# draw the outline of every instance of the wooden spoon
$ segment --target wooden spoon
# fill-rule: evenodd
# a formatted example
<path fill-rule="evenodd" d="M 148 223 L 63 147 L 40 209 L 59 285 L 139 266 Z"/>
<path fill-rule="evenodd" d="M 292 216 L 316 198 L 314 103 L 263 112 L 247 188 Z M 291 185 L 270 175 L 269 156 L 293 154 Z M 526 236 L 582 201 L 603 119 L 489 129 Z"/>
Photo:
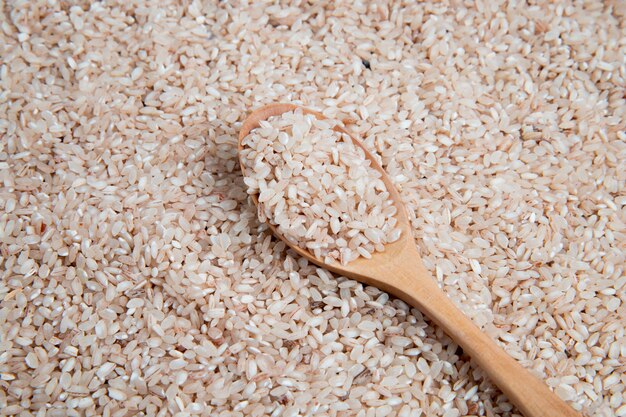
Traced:
<path fill-rule="evenodd" d="M 385 251 L 373 253 L 371 259 L 359 258 L 345 265 L 338 263 L 328 264 L 312 255 L 309 251 L 294 245 L 284 238 L 273 225 L 268 224 L 273 233 L 301 256 L 322 267 L 343 276 L 377 287 L 394 295 L 417 308 L 429 317 L 472 357 L 476 362 L 526 417 L 555 416 L 581 417 L 578 413 L 557 396 L 546 385 L 517 362 L 477 327 L 452 303 L 425 268 L 417 249 L 403 203 L 393 183 L 368 150 L 345 129 L 336 126 L 336 131 L 348 134 L 356 145 L 363 149 L 373 168 L 379 171 L 390 195 L 397 208 L 396 218 L 403 233 L 398 241 L 385 245 Z M 253 111 L 244 122 L 240 131 L 238 148 L 241 156 L 243 139 L 264 119 L 300 108 L 292 104 L 271 104 Z M 320 119 L 325 118 L 321 113 L 301 107 L 304 114 L 311 114 Z M 245 174 L 245 167 L 240 157 L 241 169 Z M 252 195 L 253 201 L 258 204 L 257 199 Z"/>

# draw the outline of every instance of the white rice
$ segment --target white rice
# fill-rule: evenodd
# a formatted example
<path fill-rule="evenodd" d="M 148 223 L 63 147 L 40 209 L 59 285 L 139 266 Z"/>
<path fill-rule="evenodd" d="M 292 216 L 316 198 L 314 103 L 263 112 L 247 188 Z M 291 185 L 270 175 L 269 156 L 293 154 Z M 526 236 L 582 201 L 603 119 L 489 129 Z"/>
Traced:
<path fill-rule="evenodd" d="M 260 221 L 268 221 L 277 227 L 278 232 L 288 240 L 328 263 L 340 262 L 344 265 L 360 257 L 371 258 L 374 252 L 384 250 L 384 245 L 398 240 L 401 233 L 395 217 L 397 210 L 378 171 L 372 167 L 363 150 L 355 145 L 350 137 L 333 129 L 339 122 L 331 119 L 319 120 L 314 115 L 306 115 L 299 109 L 268 118 L 243 139 L 241 157 L 245 167 L 245 181 L 249 193 L 258 197 Z"/>
<path fill-rule="evenodd" d="M 272 102 L 290 102 L 323 111 L 326 117 L 353 120 L 349 128 L 380 161 L 403 197 L 423 261 L 449 296 L 488 334 L 576 408 L 595 416 L 626 416 L 626 194 L 625 10 L 623 1 L 525 2 L 273 2 L 76 1 L 4 1 L 0 21 L 0 413 L 5 415 L 70 416 L 281 416 L 514 416 L 518 412 L 439 328 L 404 303 L 380 291 L 322 270 L 295 256 L 259 222 L 239 169 L 236 137 L 249 110 Z"/>

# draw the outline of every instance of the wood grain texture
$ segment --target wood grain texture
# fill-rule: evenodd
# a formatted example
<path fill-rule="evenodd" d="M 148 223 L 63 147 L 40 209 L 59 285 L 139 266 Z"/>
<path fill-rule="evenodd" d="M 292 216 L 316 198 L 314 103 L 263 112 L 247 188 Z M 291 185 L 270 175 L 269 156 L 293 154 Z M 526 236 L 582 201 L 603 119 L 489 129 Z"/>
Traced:
<path fill-rule="evenodd" d="M 545 384 L 510 356 L 466 317 L 443 292 L 423 264 L 415 243 L 404 205 L 398 192 L 388 176 L 368 150 L 345 129 L 336 126 L 335 130 L 348 134 L 356 145 L 363 149 L 373 168 L 380 171 L 384 182 L 398 210 L 396 215 L 402 234 L 399 240 L 385 246 L 385 251 L 374 253 L 369 260 L 361 257 L 345 266 L 339 263 L 327 264 L 315 257 L 308 251 L 291 244 L 270 224 L 271 231 L 301 256 L 320 266 L 339 274 L 379 288 L 392 294 L 417 308 L 439 325 L 482 368 L 492 381 L 526 417 L 580 417 L 581 415 L 563 401 Z M 253 111 L 243 123 L 239 137 L 239 152 L 243 146 L 242 141 L 262 120 L 299 108 L 292 104 L 271 104 Z M 325 118 L 321 113 L 302 107 L 303 113 L 312 114 L 321 119 Z M 245 174 L 245 167 L 240 158 L 241 169 Z M 253 195 L 252 200 L 257 204 L 257 200 Z"/>

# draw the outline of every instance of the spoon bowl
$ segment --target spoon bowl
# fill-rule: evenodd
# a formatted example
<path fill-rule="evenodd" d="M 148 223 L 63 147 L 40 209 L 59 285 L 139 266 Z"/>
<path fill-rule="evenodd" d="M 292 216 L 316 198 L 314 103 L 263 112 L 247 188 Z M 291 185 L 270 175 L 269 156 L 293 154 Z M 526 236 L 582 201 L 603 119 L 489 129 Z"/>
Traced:
<path fill-rule="evenodd" d="M 371 274 L 372 262 L 374 258 L 379 267 L 386 269 L 392 266 L 402 258 L 402 254 L 408 250 L 416 250 L 410 224 L 403 204 L 397 204 L 401 198 L 396 188 L 388 176 L 371 153 L 343 127 L 335 126 L 334 131 L 347 134 L 353 140 L 354 144 L 363 150 L 367 159 L 371 162 L 371 166 L 382 174 L 381 179 L 384 182 L 391 199 L 395 203 L 397 210 L 395 217 L 397 221 L 397 226 L 401 231 L 400 238 L 392 243 L 386 244 L 384 252 L 377 252 L 372 254 L 372 259 L 359 258 L 344 265 L 338 262 L 330 264 L 314 256 L 311 252 L 288 241 L 277 229 L 273 224 L 267 223 L 273 234 L 284 242 L 299 255 L 318 265 L 338 274 L 350 277 L 366 284 L 376 286 L 385 290 L 385 280 Z M 240 155 L 244 147 L 243 140 L 251 131 L 259 126 L 260 122 L 274 116 L 300 108 L 304 114 L 310 114 L 319 119 L 327 119 L 324 115 L 313 110 L 291 104 L 273 104 L 262 107 L 250 114 L 243 124 L 239 134 L 238 150 Z M 246 169 L 244 162 L 240 159 L 241 170 L 245 174 Z M 258 201 L 255 195 L 250 196 L 256 206 Z"/>
<path fill-rule="evenodd" d="M 340 262 L 327 263 L 316 257 L 310 252 L 290 242 L 271 223 L 267 223 L 275 236 L 282 240 L 299 255 L 320 266 L 338 274 L 379 288 L 390 293 L 417 308 L 439 325 L 486 373 L 526 417 L 581 417 L 578 413 L 555 394 L 540 380 L 510 356 L 466 317 L 444 293 L 422 263 L 401 196 L 387 174 L 378 163 L 375 157 L 350 132 L 337 125 L 335 131 L 347 134 L 355 144 L 363 150 L 372 167 L 378 171 L 397 209 L 397 226 L 401 231 L 401 237 L 395 242 L 386 244 L 384 252 L 375 252 L 370 259 L 360 257 L 343 266 Z M 241 157 L 244 138 L 264 120 L 300 108 L 304 113 L 313 115 L 319 119 L 325 119 L 322 113 L 292 104 L 270 104 L 253 111 L 244 122 L 240 130 L 238 149 Z M 241 169 L 245 176 L 246 168 L 240 156 Z M 258 205 L 257 197 L 252 195 L 251 199 Z"/>

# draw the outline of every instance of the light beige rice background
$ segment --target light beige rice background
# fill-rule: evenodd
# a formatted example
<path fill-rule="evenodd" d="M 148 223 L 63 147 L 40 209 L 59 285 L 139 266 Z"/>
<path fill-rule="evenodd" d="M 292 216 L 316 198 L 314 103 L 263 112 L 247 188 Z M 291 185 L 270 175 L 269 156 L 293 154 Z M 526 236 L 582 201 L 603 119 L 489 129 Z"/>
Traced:
<path fill-rule="evenodd" d="M 535 372 L 576 408 L 597 416 L 626 416 L 626 278 L 624 270 L 626 248 L 625 17 L 623 1 L 526 2 L 294 2 L 291 6 L 266 2 L 157 2 L 20 0 L 0 3 L 0 414 L 51 416 L 211 415 L 230 416 L 512 416 L 517 412 L 448 338 L 415 310 L 377 290 L 329 274 L 295 258 L 260 225 L 246 195 L 236 157 L 238 126 L 252 106 L 279 101 L 296 102 L 356 121 L 353 128 L 391 174 L 411 212 L 416 239 L 427 267 L 454 301 L 513 356 Z"/>

